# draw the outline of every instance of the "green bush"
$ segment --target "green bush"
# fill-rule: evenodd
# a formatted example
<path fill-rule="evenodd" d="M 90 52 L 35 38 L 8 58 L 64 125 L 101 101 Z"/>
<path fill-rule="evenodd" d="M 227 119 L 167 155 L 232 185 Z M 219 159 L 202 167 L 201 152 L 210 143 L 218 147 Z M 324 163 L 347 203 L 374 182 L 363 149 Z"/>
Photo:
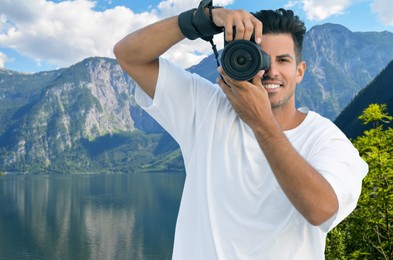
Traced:
<path fill-rule="evenodd" d="M 363 181 L 362 192 L 357 207 L 349 217 L 328 234 L 326 253 L 326 259 L 393 259 L 393 128 L 384 129 L 384 123 L 389 123 L 393 118 L 385 113 L 386 105 L 371 104 L 363 113 L 359 118 L 366 124 L 373 123 L 373 128 L 367 131 L 353 141 L 354 145 L 359 151 L 362 157 L 369 164 L 369 172 Z"/>

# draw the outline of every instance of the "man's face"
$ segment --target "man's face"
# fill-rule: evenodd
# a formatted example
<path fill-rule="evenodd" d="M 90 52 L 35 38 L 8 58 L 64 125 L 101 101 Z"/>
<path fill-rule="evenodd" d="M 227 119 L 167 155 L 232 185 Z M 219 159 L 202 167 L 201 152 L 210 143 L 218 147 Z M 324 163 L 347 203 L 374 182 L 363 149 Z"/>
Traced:
<path fill-rule="evenodd" d="M 294 94 L 296 85 L 301 82 L 306 68 L 305 62 L 296 63 L 296 58 L 293 39 L 290 34 L 267 34 L 262 36 L 262 50 L 266 52 L 270 57 L 271 61 L 271 65 L 269 70 L 265 72 L 262 83 L 268 92 L 270 101 L 273 109 L 280 108 L 284 108 L 287 106 L 295 106 Z"/>

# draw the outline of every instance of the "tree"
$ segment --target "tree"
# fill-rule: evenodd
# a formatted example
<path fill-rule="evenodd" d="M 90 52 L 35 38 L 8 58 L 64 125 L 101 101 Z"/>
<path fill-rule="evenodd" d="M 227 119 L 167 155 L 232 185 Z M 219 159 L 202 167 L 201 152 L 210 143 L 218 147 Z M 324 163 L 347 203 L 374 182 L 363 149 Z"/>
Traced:
<path fill-rule="evenodd" d="M 364 124 L 372 124 L 373 128 L 364 132 L 364 134 L 353 141 L 354 146 L 358 149 L 361 156 L 369 164 L 369 171 L 363 182 L 362 192 L 358 202 L 358 206 L 350 216 L 333 230 L 328 235 L 326 254 L 326 259 L 393 259 L 393 128 L 384 129 L 384 124 L 389 122 L 393 117 L 386 113 L 386 105 L 371 104 L 368 108 L 365 109 L 360 117 Z"/>

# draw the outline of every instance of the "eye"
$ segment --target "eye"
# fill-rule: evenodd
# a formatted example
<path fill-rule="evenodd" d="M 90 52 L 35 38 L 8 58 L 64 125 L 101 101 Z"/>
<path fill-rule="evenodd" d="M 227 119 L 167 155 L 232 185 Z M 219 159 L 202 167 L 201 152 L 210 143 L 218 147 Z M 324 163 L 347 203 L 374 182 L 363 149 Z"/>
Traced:
<path fill-rule="evenodd" d="M 290 59 L 288 58 L 280 58 L 277 60 L 281 63 L 289 63 L 290 61 Z"/>

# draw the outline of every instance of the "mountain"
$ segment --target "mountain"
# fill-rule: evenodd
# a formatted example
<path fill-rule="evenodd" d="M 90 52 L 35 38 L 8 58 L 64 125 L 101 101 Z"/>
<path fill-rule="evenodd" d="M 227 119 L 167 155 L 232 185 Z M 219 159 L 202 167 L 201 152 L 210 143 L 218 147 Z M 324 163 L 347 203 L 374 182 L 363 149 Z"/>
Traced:
<path fill-rule="evenodd" d="M 152 162 L 170 155 L 173 164 L 179 161 L 181 169 L 180 153 L 175 148 L 176 143 L 172 140 L 168 141 L 167 135 L 160 126 L 136 105 L 133 95 L 135 84 L 121 69 L 115 60 L 104 58 L 90 58 L 68 68 L 49 72 L 36 73 L 32 75 L 0 70 L 0 97 L 2 104 L 0 111 L 1 130 L 0 135 L 0 169 L 4 171 L 21 171 L 26 173 L 57 172 L 126 172 L 133 171 L 137 168 L 151 168 Z M 163 167 L 163 163 L 154 168 Z"/>
<path fill-rule="evenodd" d="M 368 86 L 361 90 L 351 103 L 342 111 L 335 121 L 336 125 L 350 138 L 355 138 L 363 133 L 365 130 L 370 128 L 371 126 L 362 124 L 362 122 L 357 118 L 362 114 L 363 110 L 373 103 L 382 104 L 387 104 L 387 112 L 389 115 L 393 115 L 393 60 Z M 393 127 L 393 122 L 391 122 L 390 127 Z"/>
<path fill-rule="evenodd" d="M 315 26 L 308 31 L 305 40 L 305 46 L 303 55 L 308 65 L 307 72 L 303 81 L 299 86 L 297 90 L 298 103 L 301 105 L 306 105 L 333 120 L 348 104 L 362 88 L 368 84 L 393 59 L 393 33 L 389 32 L 353 32 L 340 25 L 326 24 L 319 26 Z"/>
<path fill-rule="evenodd" d="M 28 111 L 30 109 L 29 104 L 31 106 L 39 95 L 43 87 L 58 76 L 64 69 L 58 70 L 59 71 L 42 72 L 31 75 L 32 74 L 25 74 L 7 70 L 0 69 L 0 100 L 2 104 L 0 107 L 0 133 L 4 131 L 4 127 L 8 124 L 4 123 L 12 121 L 12 117 L 18 117 L 24 110 Z"/>
<path fill-rule="evenodd" d="M 297 87 L 296 94 L 296 101 L 298 107 L 306 106 L 333 120 L 337 117 L 337 116 L 355 96 L 360 90 L 376 77 L 379 72 L 386 67 L 389 62 L 393 59 L 393 32 L 352 32 L 343 26 L 335 24 L 325 24 L 313 27 L 306 33 L 303 45 L 303 58 L 307 64 L 307 69 L 302 83 Z M 201 75 L 214 82 L 218 75 L 215 68 L 216 66 L 214 55 L 210 55 L 199 64 L 191 67 L 189 70 Z"/>
<path fill-rule="evenodd" d="M 182 159 L 177 143 L 152 119 L 136 104 L 134 98 L 135 82 L 125 74 L 114 59 L 94 57 L 86 59 L 68 68 L 32 74 L 26 74 L 0 69 L 0 172 L 36 173 L 110 173 L 119 172 L 126 173 L 144 170 L 183 171 L 184 167 Z M 303 55 L 309 67 L 302 84 L 298 86 L 296 97 L 299 106 L 306 106 L 332 119 L 354 98 L 356 94 L 382 71 L 393 58 L 393 33 L 388 32 L 374 33 L 352 32 L 339 25 L 328 24 L 311 28 L 306 35 Z M 211 56 L 189 69 L 214 82 L 217 75 L 215 58 Z M 385 95 L 390 90 L 376 91 L 376 95 Z"/>

